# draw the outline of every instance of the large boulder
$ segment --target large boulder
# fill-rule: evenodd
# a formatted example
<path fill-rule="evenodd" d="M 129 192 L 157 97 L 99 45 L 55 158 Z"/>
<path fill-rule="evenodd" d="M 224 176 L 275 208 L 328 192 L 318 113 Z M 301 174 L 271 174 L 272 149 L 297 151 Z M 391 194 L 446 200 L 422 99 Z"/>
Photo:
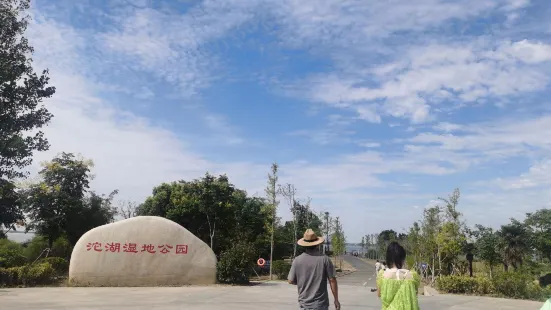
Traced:
<path fill-rule="evenodd" d="M 212 284 L 216 282 L 216 256 L 208 245 L 184 228 L 176 223 L 161 217 L 145 216 L 140 216 L 101 226 L 90 230 L 81 237 L 75 246 L 72 253 L 69 270 L 69 280 L 72 285 L 81 286 L 160 286 L 206 284 Z"/>

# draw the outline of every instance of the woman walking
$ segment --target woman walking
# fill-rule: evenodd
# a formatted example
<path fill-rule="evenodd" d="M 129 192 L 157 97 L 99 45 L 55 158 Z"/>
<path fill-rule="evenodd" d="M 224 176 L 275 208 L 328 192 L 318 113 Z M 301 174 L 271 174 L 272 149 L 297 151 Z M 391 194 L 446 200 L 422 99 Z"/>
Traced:
<path fill-rule="evenodd" d="M 414 271 L 403 269 L 406 257 L 406 253 L 403 247 L 396 242 L 391 242 L 387 249 L 386 257 L 387 265 L 387 269 L 380 271 L 377 277 L 377 291 L 382 303 L 382 310 L 419 310 L 417 293 L 420 283 L 420 276 Z"/>

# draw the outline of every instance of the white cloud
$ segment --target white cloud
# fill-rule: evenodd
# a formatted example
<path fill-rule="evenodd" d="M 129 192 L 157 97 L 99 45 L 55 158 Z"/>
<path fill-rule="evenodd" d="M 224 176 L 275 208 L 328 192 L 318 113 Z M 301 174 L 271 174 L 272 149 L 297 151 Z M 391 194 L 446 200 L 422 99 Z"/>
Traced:
<path fill-rule="evenodd" d="M 514 189 L 520 189 L 547 186 L 551 185 L 551 159 L 545 159 L 541 161 L 536 163 L 525 173 L 516 178 L 502 179 L 498 179 L 497 182 L 500 186 L 507 190 Z"/>
<path fill-rule="evenodd" d="M 275 2 L 272 6 L 282 26 L 281 41 L 295 47 L 306 47 L 316 55 L 323 54 L 333 61 L 334 69 L 328 72 L 317 73 L 305 79 L 302 95 L 315 102 L 320 102 L 336 107 L 355 110 L 360 118 L 373 123 L 379 123 L 382 116 L 408 119 L 415 124 L 436 119 L 435 110 L 464 107 L 468 104 L 499 104 L 499 98 L 520 95 L 544 89 L 548 82 L 547 72 L 531 65 L 548 60 L 548 50 L 551 46 L 541 42 L 522 40 L 513 43 L 499 37 L 500 25 L 496 25 L 489 36 L 465 36 L 453 38 L 448 27 L 449 22 L 465 23 L 466 29 L 473 18 L 506 15 L 511 21 L 522 14 L 522 10 L 532 3 L 526 0 L 467 1 L 457 2 L 434 0 L 421 0 L 405 3 L 354 0 L 350 1 L 326 0 L 315 4 L 292 0 Z"/>
<path fill-rule="evenodd" d="M 421 213 L 410 206 L 423 206 L 440 193 L 421 183 L 388 180 L 387 176 L 401 177 L 426 176 L 440 185 L 450 181 L 450 190 L 457 185 L 452 177 L 457 172 L 467 173 L 487 164 L 498 165 L 518 157 L 536 159 L 540 163 L 518 178 L 504 178 L 500 185 L 518 188 L 515 193 L 496 191 L 488 193 L 468 188 L 465 195 L 466 215 L 482 219 L 495 211 L 483 207 L 496 201 L 495 207 L 510 210 L 526 196 L 522 211 L 536 208 L 550 193 L 537 196 L 535 189 L 549 181 L 545 176 L 549 168 L 548 154 L 551 149 L 551 115 L 528 119 L 510 118 L 480 123 L 435 123 L 432 129 L 440 132 L 405 133 L 404 137 L 389 147 L 371 139 L 355 138 L 356 131 L 347 127 L 359 118 L 377 124 L 389 117 L 404 118 L 417 123 L 437 119 L 437 113 L 451 106 L 490 102 L 494 99 L 526 94 L 548 88 L 548 76 L 544 62 L 549 61 L 549 45 L 535 40 L 504 41 L 487 38 L 457 42 L 436 38 L 427 43 L 413 40 L 393 51 L 387 49 L 384 40 L 392 40 L 396 32 L 431 31 L 450 20 L 464 20 L 499 8 L 508 14 L 526 5 L 512 1 L 469 1 L 460 4 L 447 1 L 422 0 L 391 8 L 392 2 L 371 1 L 323 1 L 315 4 L 290 0 L 286 1 L 267 1 L 283 27 L 283 45 L 318 46 L 318 52 L 334 60 L 334 71 L 306 77 L 307 98 L 356 113 L 356 117 L 346 118 L 332 114 L 327 120 L 328 125 L 318 130 L 305 129 L 301 132 L 322 144 L 344 139 L 370 149 L 357 153 L 337 149 L 336 156 L 320 156 L 281 162 L 281 183 L 290 182 L 297 186 L 301 197 L 311 196 L 315 205 L 341 215 L 352 236 L 361 236 L 367 222 L 373 231 L 381 229 L 390 210 L 396 210 L 396 225 L 408 225 Z M 208 1 L 194 7 L 190 14 L 180 15 L 148 9 L 138 0 L 131 0 L 137 5 L 119 20 L 121 27 L 109 33 L 89 35 L 36 14 L 37 24 L 30 28 L 31 43 L 36 47 L 36 66 L 51 68 L 52 85 L 57 86 L 57 93 L 47 104 L 56 117 L 45 131 L 52 145 L 51 151 L 37 154 L 36 163 L 63 151 L 80 153 L 96 162 L 94 189 L 104 193 L 116 188 L 121 190 L 120 198 L 140 201 L 160 182 L 199 177 L 207 171 L 227 174 L 236 185 L 262 196 L 272 158 L 260 155 L 256 162 L 238 161 L 214 162 L 181 137 L 188 133 L 175 133 L 164 127 L 134 113 L 103 95 L 106 87 L 123 90 L 128 85 L 117 85 L 98 76 L 86 50 L 99 39 L 103 43 L 106 68 L 111 60 L 123 67 L 130 61 L 130 69 L 149 73 L 178 87 L 183 95 L 196 94 L 216 79 L 220 58 L 203 47 L 238 30 L 257 15 L 255 1 Z M 229 134 L 239 142 L 243 142 L 225 116 L 204 114 L 205 123 L 214 133 Z M 154 88 L 138 88 L 143 99 L 153 99 Z M 370 55 L 382 56 L 374 66 Z M 204 132 L 193 132 L 194 136 L 203 136 Z"/>
<path fill-rule="evenodd" d="M 225 1 L 206 1 L 191 8 L 187 14 L 183 15 L 149 8 L 127 9 L 126 15 L 116 17 L 120 23 L 120 28 L 107 33 L 98 34 L 97 38 L 104 49 L 120 54 L 121 58 L 115 55 L 114 62 L 130 61 L 133 70 L 151 72 L 161 79 L 178 86 L 182 94 L 186 96 L 193 95 L 210 84 L 217 74 L 218 59 L 206 49 L 204 45 L 227 34 L 230 30 L 234 30 L 253 17 L 250 7 L 254 7 L 253 2 L 247 1 L 223 0 Z"/>
<path fill-rule="evenodd" d="M 466 103 L 485 102 L 486 99 L 513 96 L 545 89 L 549 80 L 547 73 L 540 68 L 529 65 L 549 60 L 551 44 L 520 42 L 494 45 L 483 42 L 449 45 L 435 44 L 427 46 L 411 48 L 407 54 L 399 56 L 402 60 L 373 68 L 373 72 L 377 73 L 379 84 L 375 87 L 359 86 L 372 79 L 369 74 L 353 79 L 347 78 L 341 79 L 337 76 L 317 76 L 309 85 L 310 99 L 335 106 L 349 108 L 353 105 L 360 118 L 376 123 L 380 121 L 380 114 L 409 119 L 414 123 L 420 123 L 431 119 L 430 108 L 444 104 L 461 105 Z M 520 65 L 517 61 L 523 61 L 528 65 Z M 358 104 L 372 101 L 370 105 Z"/>
<path fill-rule="evenodd" d="M 462 125 L 445 122 L 441 122 L 434 126 L 433 125 L 433 129 L 439 131 L 450 132 L 457 131 L 463 128 L 463 126 Z"/>
<path fill-rule="evenodd" d="M 229 124 L 228 120 L 224 117 L 219 115 L 210 114 L 204 117 L 204 119 L 206 124 L 217 136 L 220 141 L 227 144 L 232 145 L 236 145 L 241 144 L 245 142 L 243 138 L 239 137 L 236 133 L 236 129 Z"/>
<path fill-rule="evenodd" d="M 381 144 L 377 142 L 361 142 L 357 144 L 359 145 L 366 148 L 377 148 L 381 146 Z"/>
<path fill-rule="evenodd" d="M 527 63 L 534 64 L 551 61 L 551 45 L 546 44 L 539 42 L 531 42 L 527 40 L 523 40 L 521 41 L 512 43 L 511 45 L 505 48 L 505 52 L 518 59 Z"/>

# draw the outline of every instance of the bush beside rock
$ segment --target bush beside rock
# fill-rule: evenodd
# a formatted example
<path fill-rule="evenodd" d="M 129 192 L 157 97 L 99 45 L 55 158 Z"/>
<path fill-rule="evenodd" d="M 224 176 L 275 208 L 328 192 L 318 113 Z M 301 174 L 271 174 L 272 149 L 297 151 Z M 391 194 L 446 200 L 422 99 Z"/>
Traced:
<path fill-rule="evenodd" d="M 4 287 L 6 286 L 10 287 L 17 286 L 31 286 L 51 284 L 55 281 L 55 271 L 51 264 L 47 262 L 46 262 L 18 267 L 6 268 L 0 268 L 0 286 Z"/>
<path fill-rule="evenodd" d="M 69 270 L 69 263 L 66 259 L 59 257 L 49 257 L 42 259 L 38 262 L 45 263 L 49 263 L 52 267 L 54 270 L 56 275 L 61 276 L 67 275 Z"/>
<path fill-rule="evenodd" d="M 245 242 L 241 242 L 235 244 L 229 249 L 222 253 L 217 264 L 217 278 L 220 283 L 235 284 L 248 284 L 250 275 L 253 271 L 254 263 L 256 259 L 256 253 L 253 245 Z"/>

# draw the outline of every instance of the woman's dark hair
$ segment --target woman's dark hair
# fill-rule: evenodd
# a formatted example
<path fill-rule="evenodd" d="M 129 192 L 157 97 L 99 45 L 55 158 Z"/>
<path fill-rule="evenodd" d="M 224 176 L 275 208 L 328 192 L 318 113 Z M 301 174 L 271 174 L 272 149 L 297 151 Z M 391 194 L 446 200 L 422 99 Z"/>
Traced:
<path fill-rule="evenodd" d="M 406 257 L 406 253 L 404 249 L 401 245 L 394 241 L 389 244 L 389 245 L 387 249 L 386 257 L 386 261 L 388 266 L 391 267 L 395 266 L 396 268 L 401 269 L 403 266 Z"/>

